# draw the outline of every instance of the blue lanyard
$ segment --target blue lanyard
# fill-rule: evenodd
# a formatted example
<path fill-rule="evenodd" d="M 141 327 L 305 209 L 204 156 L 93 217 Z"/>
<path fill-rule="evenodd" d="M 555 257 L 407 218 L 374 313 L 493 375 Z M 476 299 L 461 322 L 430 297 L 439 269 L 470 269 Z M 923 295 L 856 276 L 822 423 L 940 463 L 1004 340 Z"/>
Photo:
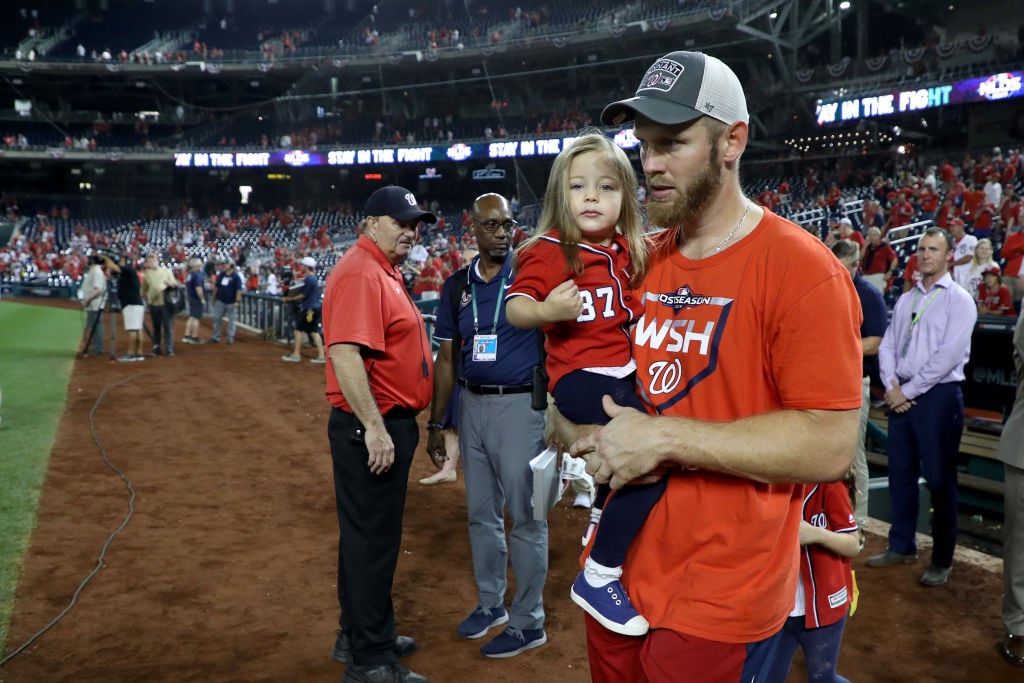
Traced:
<path fill-rule="evenodd" d="M 502 304 L 503 304 L 502 297 L 506 282 L 506 277 L 502 277 L 498 292 L 498 297 L 495 306 L 494 318 L 492 328 L 492 333 L 496 334 L 496 331 Z M 479 334 L 478 312 L 475 282 L 471 284 L 471 298 L 473 315 L 474 335 Z"/>

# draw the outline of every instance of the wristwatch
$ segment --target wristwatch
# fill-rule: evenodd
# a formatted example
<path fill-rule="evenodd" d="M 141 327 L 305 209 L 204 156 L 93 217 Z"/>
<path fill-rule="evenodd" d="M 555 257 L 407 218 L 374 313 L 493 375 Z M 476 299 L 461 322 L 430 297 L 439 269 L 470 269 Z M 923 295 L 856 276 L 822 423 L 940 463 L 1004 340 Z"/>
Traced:
<path fill-rule="evenodd" d="M 444 428 L 441 422 L 433 421 L 428 421 L 427 426 L 428 429 L 436 429 L 440 430 Z"/>

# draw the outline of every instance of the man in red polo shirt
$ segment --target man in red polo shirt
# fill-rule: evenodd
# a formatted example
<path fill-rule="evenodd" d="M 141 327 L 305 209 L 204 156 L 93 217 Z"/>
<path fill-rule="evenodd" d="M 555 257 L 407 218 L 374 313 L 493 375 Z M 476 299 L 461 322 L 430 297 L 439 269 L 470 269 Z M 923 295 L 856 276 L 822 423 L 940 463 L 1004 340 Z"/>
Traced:
<path fill-rule="evenodd" d="M 881 231 L 877 228 L 870 228 L 867 233 L 867 239 L 862 254 L 861 266 L 864 279 L 873 285 L 884 294 L 886 290 L 887 283 L 898 262 L 898 256 L 895 251 L 887 242 L 883 242 L 881 238 Z"/>
<path fill-rule="evenodd" d="M 433 368 L 430 344 L 421 315 L 407 293 L 397 265 L 406 258 L 415 243 L 419 221 L 436 222 L 435 215 L 420 209 L 413 194 L 402 187 L 388 186 L 375 191 L 367 201 L 365 231 L 334 268 L 327 281 L 322 309 L 323 330 L 329 358 L 326 395 L 332 407 L 328 424 L 340 535 L 337 586 L 342 613 L 333 659 L 348 664 L 342 681 L 350 683 L 404 682 L 426 683 L 426 678 L 404 668 L 397 659 L 416 650 L 414 639 L 396 635 L 391 589 L 398 558 L 409 469 L 420 435 L 415 415 L 431 402 Z"/>
<path fill-rule="evenodd" d="M 915 210 L 912 203 L 908 199 L 907 191 L 902 191 L 898 193 L 896 200 L 891 209 L 890 220 L 887 227 L 883 233 L 883 236 L 894 229 L 899 228 L 910 223 L 914 220 Z M 900 233 L 900 237 L 905 236 Z"/>

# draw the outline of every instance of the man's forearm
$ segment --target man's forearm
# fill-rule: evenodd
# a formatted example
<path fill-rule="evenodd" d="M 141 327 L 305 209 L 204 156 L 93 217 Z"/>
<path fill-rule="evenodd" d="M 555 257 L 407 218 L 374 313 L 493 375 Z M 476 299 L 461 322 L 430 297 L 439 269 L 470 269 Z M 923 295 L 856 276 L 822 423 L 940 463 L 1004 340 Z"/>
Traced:
<path fill-rule="evenodd" d="M 383 428 L 383 418 L 372 394 L 360 351 L 360 346 L 353 344 L 338 343 L 330 346 L 329 353 L 337 380 L 342 394 L 354 413 L 363 425 Z"/>
<path fill-rule="evenodd" d="M 862 337 L 862 354 L 865 356 L 871 356 L 878 355 L 879 348 L 882 340 L 881 336 Z"/>
<path fill-rule="evenodd" d="M 429 420 L 433 422 L 441 422 L 443 418 L 454 389 L 454 377 L 452 365 L 452 341 L 442 341 L 435 359 L 433 382 L 433 395 Z"/>
<path fill-rule="evenodd" d="M 814 410 L 782 410 L 741 419 L 730 423 L 709 422 L 680 418 L 672 419 L 666 429 L 657 429 L 669 457 L 677 463 L 734 474 L 766 483 L 814 483 L 841 479 L 849 468 L 855 448 L 859 418 L 859 408 L 842 411 Z"/>

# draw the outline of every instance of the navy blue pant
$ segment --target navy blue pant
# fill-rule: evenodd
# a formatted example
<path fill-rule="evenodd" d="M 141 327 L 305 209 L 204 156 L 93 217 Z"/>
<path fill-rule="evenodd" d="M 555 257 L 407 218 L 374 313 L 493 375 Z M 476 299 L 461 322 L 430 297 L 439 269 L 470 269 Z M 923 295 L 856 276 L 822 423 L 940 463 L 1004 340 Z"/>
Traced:
<path fill-rule="evenodd" d="M 623 565 L 630 544 L 643 525 L 651 510 L 664 493 L 666 482 L 665 478 L 653 484 L 645 485 L 627 485 L 621 489 L 608 501 L 610 489 L 604 484 L 598 486 L 593 506 L 603 511 L 590 557 L 595 561 L 610 568 Z M 569 373 L 559 380 L 552 393 L 556 406 L 561 414 L 576 424 L 605 424 L 610 420 L 603 408 L 602 397 L 609 394 L 617 404 L 631 407 L 646 413 L 644 406 L 635 392 L 635 375 L 620 379 L 580 370 Z"/>
<path fill-rule="evenodd" d="M 397 416 L 385 415 L 385 426 L 395 445 L 395 460 L 389 471 L 374 475 L 368 468 L 368 452 L 362 440 L 353 437 L 355 427 L 361 427 L 355 415 L 333 407 L 329 418 L 328 433 L 332 456 L 339 534 L 337 591 L 341 612 L 339 624 L 352 646 L 355 664 L 370 666 L 394 662 L 395 620 L 391 592 L 400 549 L 404 508 L 410 465 L 419 440 L 419 431 L 413 412 Z"/>
<path fill-rule="evenodd" d="M 918 479 L 922 475 L 928 484 L 933 511 L 931 529 L 934 542 L 930 564 L 942 568 L 951 568 L 957 535 L 957 462 L 964 421 L 963 399 L 959 382 L 939 384 L 915 399 L 916 405 L 902 415 L 891 411 L 888 420 L 888 445 L 889 493 L 892 524 L 889 536 L 889 548 L 895 552 L 907 555 L 916 554 L 915 534 L 919 503 Z"/>
<path fill-rule="evenodd" d="M 802 650 L 806 661 L 807 681 L 815 683 L 849 683 L 848 679 L 836 674 L 836 665 L 846 621 L 846 617 L 836 623 L 818 628 L 806 628 L 805 616 L 788 617 L 782 629 L 774 638 L 777 642 L 777 648 L 771 669 L 764 680 L 770 683 L 781 683 L 786 681 L 798 645 Z"/>

